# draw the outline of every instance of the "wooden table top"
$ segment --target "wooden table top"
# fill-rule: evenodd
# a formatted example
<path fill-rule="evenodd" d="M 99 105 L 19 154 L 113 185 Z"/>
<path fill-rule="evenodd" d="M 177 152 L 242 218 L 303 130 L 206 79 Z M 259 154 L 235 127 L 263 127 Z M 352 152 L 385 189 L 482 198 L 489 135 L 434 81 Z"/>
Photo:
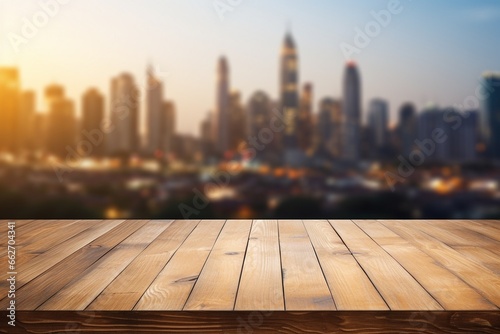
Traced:
<path fill-rule="evenodd" d="M 496 311 L 500 308 L 500 221 L 446 221 L 326 220 L 176 220 L 36 221 L 16 221 L 17 264 L 16 301 L 17 309 L 22 311 L 85 310 L 241 311 L 430 311 L 473 310 Z M 7 308 L 9 300 L 2 294 L 1 309 Z M 2 291 L 8 287 L 3 279 L 0 283 Z M 2 257 L 6 255 L 6 247 L 2 247 Z"/>
<path fill-rule="evenodd" d="M 446 334 L 500 333 L 500 221 L 441 220 L 437 221 L 353 220 L 116 220 L 57 221 L 28 220 L 9 225 L 7 221 L 0 221 L 0 234 L 5 236 L 11 226 L 15 231 L 15 296 L 6 293 L 13 287 L 7 279 L 0 280 L 0 333 L 93 333 L 114 332 L 141 333 L 213 333 L 228 334 L 291 333 L 340 333 L 365 334 L 410 333 Z M 8 237 L 0 241 L 3 266 L 8 267 Z M 6 325 L 15 312 L 16 326 Z M 15 300 L 15 311 L 7 309 Z"/>

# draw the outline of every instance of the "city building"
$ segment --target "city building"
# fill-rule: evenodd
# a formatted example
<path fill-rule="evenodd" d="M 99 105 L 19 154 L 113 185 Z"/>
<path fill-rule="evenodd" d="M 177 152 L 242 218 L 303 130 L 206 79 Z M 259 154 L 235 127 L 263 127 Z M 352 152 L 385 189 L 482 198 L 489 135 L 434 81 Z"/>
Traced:
<path fill-rule="evenodd" d="M 500 73 L 486 73 L 483 75 L 484 91 L 485 96 L 481 120 L 483 136 L 484 136 L 487 144 L 488 154 L 493 160 L 500 160 Z"/>
<path fill-rule="evenodd" d="M 167 101 L 163 103 L 163 107 L 161 112 L 160 123 L 159 121 L 160 127 L 159 129 L 160 133 L 160 146 L 159 148 L 163 154 L 168 154 L 172 152 L 173 148 L 173 141 L 176 134 L 176 110 L 175 105 L 173 101 Z"/>
<path fill-rule="evenodd" d="M 240 145 L 246 140 L 246 117 L 243 105 L 242 106 L 240 92 L 236 91 L 233 91 L 230 96 L 230 108 L 229 129 L 230 133 L 229 139 L 230 143 L 228 148 L 233 151 L 236 151 Z"/>
<path fill-rule="evenodd" d="M 19 115 L 20 109 L 19 102 L 20 86 L 20 82 L 18 70 L 16 68 L 6 67 L 0 67 L 0 151 L 14 153 L 18 150 L 18 132 L 20 125 Z"/>
<path fill-rule="evenodd" d="M 316 152 L 321 155 L 331 158 L 339 158 L 341 151 L 341 140 L 342 118 L 341 104 L 340 101 L 330 98 L 323 98 L 320 102 L 317 124 L 317 135 L 318 135 Z"/>
<path fill-rule="evenodd" d="M 388 126 L 389 118 L 388 102 L 379 98 L 371 99 L 368 110 L 368 122 L 371 151 L 371 158 L 379 159 L 384 157 L 384 151 L 387 149 L 389 138 Z"/>
<path fill-rule="evenodd" d="M 221 57 L 218 62 L 217 70 L 216 93 L 216 106 L 214 114 L 213 113 L 214 119 L 212 125 L 213 137 L 216 153 L 222 155 L 229 149 L 230 141 L 230 96 L 229 67 L 227 59 L 225 57 Z"/>
<path fill-rule="evenodd" d="M 65 97 L 64 87 L 54 84 L 47 87 L 45 91 L 45 97 L 47 108 L 48 106 L 46 141 L 46 151 L 50 154 L 54 155 L 60 158 L 64 158 L 69 155 L 74 159 L 76 158 L 75 154 L 76 150 L 76 131 L 77 127 L 75 110 L 73 102 Z"/>
<path fill-rule="evenodd" d="M 204 162 L 208 162 L 211 157 L 212 157 L 214 153 L 213 142 L 213 132 L 212 128 L 213 116 L 211 112 L 208 112 L 205 118 L 200 125 L 200 138 L 201 142 L 200 147 Z"/>
<path fill-rule="evenodd" d="M 282 47 L 281 54 L 280 89 L 280 96 L 281 110 L 283 114 L 285 123 L 285 127 L 283 139 L 284 141 L 283 145 L 286 153 L 296 149 L 297 147 L 297 128 L 299 109 L 298 82 L 299 82 L 298 67 L 298 56 L 295 43 L 290 33 L 287 33 Z"/>
<path fill-rule="evenodd" d="M 96 156 L 103 156 L 105 153 L 105 145 L 103 128 L 103 124 L 105 115 L 104 106 L 104 97 L 96 88 L 89 88 L 84 94 L 82 98 L 82 113 L 81 126 L 79 130 L 79 134 L 80 140 L 87 141 L 92 144 L 92 149 L 89 155 Z"/>
<path fill-rule="evenodd" d="M 150 66 L 147 71 L 146 102 L 146 144 L 145 150 L 146 154 L 152 156 L 157 154 L 164 149 L 165 141 L 161 130 L 164 125 L 161 119 L 164 108 L 163 85 L 158 78 L 156 78 L 152 68 Z"/>
<path fill-rule="evenodd" d="M 309 151 L 312 147 L 313 141 L 313 87 L 311 83 L 306 83 L 303 87 L 302 94 L 300 100 L 300 104 L 298 120 L 297 129 L 298 145 L 301 150 L 305 152 Z"/>
<path fill-rule="evenodd" d="M 352 162 L 357 162 L 360 158 L 361 128 L 361 82 L 357 66 L 354 61 L 349 61 L 346 66 L 344 75 L 343 88 L 343 104 L 342 149 L 342 156 L 344 160 Z"/>
<path fill-rule="evenodd" d="M 406 103 L 401 106 L 399 112 L 398 131 L 399 151 L 405 158 L 408 158 L 414 147 L 414 142 L 417 137 L 417 118 L 415 106 L 411 103 Z"/>
<path fill-rule="evenodd" d="M 247 130 L 249 140 L 248 141 L 247 146 L 252 147 L 256 150 L 256 158 L 259 160 L 266 160 L 273 148 L 276 144 L 276 139 L 273 134 L 272 141 L 264 145 L 260 144 L 255 147 L 252 146 L 253 139 L 259 140 L 259 134 L 262 139 L 262 134 L 266 129 L 270 129 L 271 126 L 272 104 L 270 97 L 263 91 L 256 91 L 251 97 L 248 102 L 247 109 L 247 117 L 248 121 Z M 277 124 L 277 129 L 284 124 Z"/>
<path fill-rule="evenodd" d="M 111 84 L 111 90 L 110 111 L 109 115 L 110 119 L 109 126 L 110 130 L 107 139 L 107 149 L 109 154 L 116 156 L 127 156 L 137 152 L 139 147 L 139 116 L 140 94 L 132 76 L 130 74 L 124 73 L 112 79 Z"/>
<path fill-rule="evenodd" d="M 19 149 L 25 151 L 29 151 L 33 150 L 33 142 L 41 138 L 34 138 L 33 134 L 34 132 L 34 128 L 36 101 L 36 96 L 34 91 L 23 91 L 20 96 L 19 128 L 18 129 Z"/>

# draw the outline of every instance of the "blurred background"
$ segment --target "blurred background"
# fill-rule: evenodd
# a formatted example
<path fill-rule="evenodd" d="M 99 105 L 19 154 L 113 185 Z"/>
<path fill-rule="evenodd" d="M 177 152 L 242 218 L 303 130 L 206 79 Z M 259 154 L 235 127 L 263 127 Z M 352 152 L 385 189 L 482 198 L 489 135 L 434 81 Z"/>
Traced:
<path fill-rule="evenodd" d="M 492 0 L 435 2 L 431 1 L 301 1 L 225 0 L 205 1 L 55 0 L 29 1 L 0 0 L 0 218 L 20 219 L 143 218 L 500 218 L 500 71 L 500 4 Z"/>

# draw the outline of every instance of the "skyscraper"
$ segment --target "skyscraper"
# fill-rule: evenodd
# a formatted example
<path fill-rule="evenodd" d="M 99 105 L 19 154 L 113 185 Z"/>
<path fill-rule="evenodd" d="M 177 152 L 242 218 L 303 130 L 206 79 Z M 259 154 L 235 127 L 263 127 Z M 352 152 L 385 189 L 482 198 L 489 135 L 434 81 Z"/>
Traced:
<path fill-rule="evenodd" d="M 339 157 L 341 146 L 341 108 L 340 101 L 330 98 L 323 98 L 320 102 L 317 124 L 317 153 L 332 158 Z"/>
<path fill-rule="evenodd" d="M 47 87 L 45 91 L 45 96 L 48 108 L 48 116 L 46 151 L 61 158 L 63 158 L 75 148 L 76 138 L 76 121 L 74 103 L 65 97 L 64 88 L 61 86 L 53 84 Z"/>
<path fill-rule="evenodd" d="M 371 146 L 374 150 L 372 151 L 372 155 L 375 159 L 381 157 L 382 150 L 387 147 L 388 141 L 388 104 L 386 100 L 380 99 L 372 99 L 369 106 L 368 119 Z"/>
<path fill-rule="evenodd" d="M 174 138 L 176 134 L 176 114 L 175 105 L 173 101 L 167 101 L 163 103 L 162 113 L 161 111 L 159 133 L 160 131 L 160 145 L 159 149 L 165 154 L 171 153 L 173 149 L 173 144 Z"/>
<path fill-rule="evenodd" d="M 298 145 L 300 149 L 304 151 L 308 151 L 312 147 L 313 129 L 313 113 L 312 109 L 313 101 L 313 87 L 311 83 L 306 83 L 303 87 L 302 93 L 300 101 L 300 107 L 298 119 L 298 128 L 297 132 L 298 138 Z"/>
<path fill-rule="evenodd" d="M 226 57 L 220 57 L 217 68 L 217 79 L 216 102 L 216 106 L 214 114 L 213 129 L 213 140 L 215 145 L 215 149 L 218 154 L 224 154 L 229 149 L 230 139 L 229 127 L 230 123 L 230 95 L 229 91 L 230 87 L 229 76 L 229 66 Z"/>
<path fill-rule="evenodd" d="M 408 158 L 414 147 L 414 142 L 417 137 L 417 117 L 415 108 L 413 104 L 409 103 L 406 103 L 401 106 L 399 113 L 398 134 L 399 139 L 400 153 L 406 158 Z"/>
<path fill-rule="evenodd" d="M 18 142 L 19 116 L 19 94 L 20 86 L 18 70 L 16 68 L 4 67 L 0 67 L 0 152 L 5 151 L 13 153 L 17 151 Z"/>
<path fill-rule="evenodd" d="M 152 155 L 161 150 L 164 145 L 162 138 L 161 127 L 164 126 L 161 121 L 161 114 L 164 107 L 163 94 L 163 85 L 155 76 L 151 67 L 149 67 L 147 71 L 146 101 L 146 152 L 148 155 Z"/>
<path fill-rule="evenodd" d="M 18 132 L 19 144 L 19 148 L 25 150 L 33 150 L 33 140 L 40 140 L 40 138 L 34 138 L 34 127 L 35 113 L 36 97 L 34 91 L 23 91 L 20 96 L 20 104 L 19 123 Z"/>
<path fill-rule="evenodd" d="M 243 106 L 242 107 L 240 91 L 233 91 L 230 96 L 230 143 L 229 148 L 234 151 L 236 151 L 241 143 L 245 141 L 246 137 L 246 119 Z"/>
<path fill-rule="evenodd" d="M 100 92 L 96 88 L 91 88 L 84 93 L 82 100 L 82 115 L 81 128 L 79 132 L 80 138 L 82 140 L 88 140 L 92 133 L 97 131 L 101 131 L 102 124 L 104 120 L 104 98 Z M 105 153 L 104 150 L 105 144 L 103 138 L 101 138 L 100 142 L 92 142 L 93 145 L 91 155 L 101 156 Z M 101 132 L 99 136 L 104 137 Z"/>
<path fill-rule="evenodd" d="M 247 131 L 250 138 L 259 138 L 259 134 L 262 130 L 270 127 L 272 108 L 272 102 L 269 96 L 264 91 L 258 91 L 253 94 L 248 102 L 247 109 L 248 120 Z M 268 155 L 267 152 L 271 152 L 275 148 L 276 138 L 273 138 L 273 141 L 265 145 L 254 148 L 256 151 L 256 158 L 260 160 L 266 159 Z"/>
<path fill-rule="evenodd" d="M 483 136 L 485 137 L 488 148 L 488 155 L 495 160 L 500 160 L 500 73 L 484 73 L 483 78 L 484 82 L 486 99 L 484 101 L 481 123 L 482 123 Z"/>
<path fill-rule="evenodd" d="M 344 75 L 343 92 L 343 114 L 342 157 L 347 161 L 355 161 L 359 160 L 360 156 L 361 126 L 361 83 L 357 67 L 353 61 L 349 61 L 346 66 Z"/>
<path fill-rule="evenodd" d="M 290 33 L 287 33 L 282 47 L 281 56 L 280 90 L 281 96 L 281 108 L 283 111 L 285 126 L 284 134 L 283 138 L 285 151 L 298 148 L 297 128 L 299 109 L 298 84 L 299 79 L 298 72 L 298 57 L 295 43 Z"/>
<path fill-rule="evenodd" d="M 115 155 L 128 155 L 137 152 L 139 145 L 139 91 L 135 83 L 133 78 L 130 74 L 124 73 L 112 79 L 111 86 L 110 129 L 107 142 L 107 148 L 110 154 Z"/>

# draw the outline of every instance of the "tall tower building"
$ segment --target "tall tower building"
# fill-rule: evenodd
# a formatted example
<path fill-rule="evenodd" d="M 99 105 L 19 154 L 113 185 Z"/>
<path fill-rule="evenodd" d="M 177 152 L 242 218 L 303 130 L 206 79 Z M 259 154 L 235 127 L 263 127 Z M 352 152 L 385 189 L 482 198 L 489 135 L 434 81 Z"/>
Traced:
<path fill-rule="evenodd" d="M 224 154 L 229 149 L 230 141 L 230 95 L 229 91 L 230 87 L 229 76 L 229 66 L 226 57 L 220 57 L 217 68 L 217 78 L 216 105 L 213 124 L 213 138 L 215 149 L 218 154 Z"/>
<path fill-rule="evenodd" d="M 34 137 L 35 115 L 36 96 L 34 91 L 23 91 L 20 96 L 21 100 L 20 101 L 19 125 L 18 129 L 19 147 L 21 149 L 31 151 L 33 150 L 33 142 L 41 139 Z"/>
<path fill-rule="evenodd" d="M 19 126 L 19 100 L 20 86 L 18 70 L 16 68 L 4 67 L 0 67 L 0 152 L 4 151 L 14 153 L 17 151 L 18 142 L 17 137 Z"/>
<path fill-rule="evenodd" d="M 482 125 L 483 135 L 486 141 L 488 149 L 488 155 L 493 159 L 500 160 L 500 73 L 485 73 L 483 76 L 484 84 L 486 92 L 485 93 L 486 97 L 483 108 L 481 121 Z"/>
<path fill-rule="evenodd" d="M 271 127 L 272 109 L 272 102 L 269 96 L 264 91 L 256 91 L 251 97 L 248 102 L 247 109 L 247 132 L 250 138 L 259 138 L 259 134 L 262 130 Z M 262 160 L 269 156 L 268 152 L 272 152 L 276 147 L 276 138 L 274 137 L 272 142 L 262 146 L 253 147 L 256 151 L 256 159 Z"/>
<path fill-rule="evenodd" d="M 400 152 L 404 157 L 408 158 L 413 149 L 415 141 L 417 137 L 417 119 L 416 110 L 414 105 L 410 103 L 406 103 L 401 106 L 399 113 L 398 135 L 399 139 Z"/>
<path fill-rule="evenodd" d="M 81 128 L 79 134 L 81 140 L 85 140 L 87 141 L 92 138 L 93 149 L 92 150 L 91 155 L 100 156 L 104 155 L 104 149 L 105 145 L 103 135 L 101 131 L 102 124 L 104 120 L 104 97 L 97 89 L 91 88 L 85 92 L 82 98 L 82 115 Z M 97 137 L 93 137 L 95 133 L 99 133 Z"/>
<path fill-rule="evenodd" d="M 325 98 L 320 101 L 320 103 L 317 124 L 317 152 L 328 157 L 336 158 L 340 156 L 341 150 L 341 129 L 342 123 L 341 106 L 340 101 L 329 98 Z"/>
<path fill-rule="evenodd" d="M 159 149 L 164 153 L 171 153 L 173 149 L 173 144 L 174 138 L 176 134 L 176 113 L 175 104 L 171 101 L 167 101 L 163 103 L 163 106 L 160 119 L 160 128 L 159 126 L 160 134 L 160 145 Z"/>
<path fill-rule="evenodd" d="M 161 114 L 164 109 L 163 90 L 163 85 L 155 76 L 151 67 L 149 67 L 147 71 L 146 106 L 146 153 L 151 156 L 162 149 L 164 144 L 163 142 L 161 128 L 163 125 L 161 121 Z"/>
<path fill-rule="evenodd" d="M 246 119 L 243 106 L 242 107 L 240 91 L 233 91 L 230 96 L 230 143 L 229 148 L 234 151 L 236 151 L 241 143 L 245 141 L 246 137 Z"/>
<path fill-rule="evenodd" d="M 74 103 L 65 97 L 64 87 L 57 85 L 49 85 L 45 91 L 45 97 L 48 108 L 48 117 L 46 151 L 63 159 L 70 151 L 70 149 L 74 149 L 76 142 L 76 121 Z"/>
<path fill-rule="evenodd" d="M 368 121 L 371 147 L 374 148 L 373 152 L 375 157 L 379 157 L 383 149 L 387 146 L 389 137 L 388 128 L 389 117 L 388 112 L 388 104 L 386 100 L 380 99 L 374 99 L 370 101 L 368 116 Z"/>
<path fill-rule="evenodd" d="M 312 147 L 313 129 L 313 87 L 311 83 L 306 83 L 303 87 L 302 94 L 300 100 L 300 104 L 298 120 L 298 127 L 297 131 L 298 139 L 298 144 L 299 148 L 303 151 L 308 151 Z"/>
<path fill-rule="evenodd" d="M 110 128 L 112 129 L 108 135 L 107 148 L 110 154 L 115 155 L 127 155 L 138 152 L 139 144 L 139 91 L 135 83 L 133 78 L 130 74 L 124 73 L 112 79 L 111 86 Z"/>
<path fill-rule="evenodd" d="M 343 93 L 343 141 L 342 145 L 343 149 L 342 155 L 344 160 L 351 161 L 355 161 L 359 160 L 360 156 L 361 128 L 361 83 L 360 78 L 356 64 L 352 61 L 348 61 L 344 74 Z"/>
<path fill-rule="evenodd" d="M 297 128 L 299 112 L 299 107 L 298 84 L 299 79 L 298 74 L 298 57 L 295 43 L 290 33 L 287 33 L 282 47 L 281 56 L 280 90 L 281 96 L 281 107 L 283 111 L 285 126 L 283 141 L 285 151 L 296 149 L 298 147 Z"/>

